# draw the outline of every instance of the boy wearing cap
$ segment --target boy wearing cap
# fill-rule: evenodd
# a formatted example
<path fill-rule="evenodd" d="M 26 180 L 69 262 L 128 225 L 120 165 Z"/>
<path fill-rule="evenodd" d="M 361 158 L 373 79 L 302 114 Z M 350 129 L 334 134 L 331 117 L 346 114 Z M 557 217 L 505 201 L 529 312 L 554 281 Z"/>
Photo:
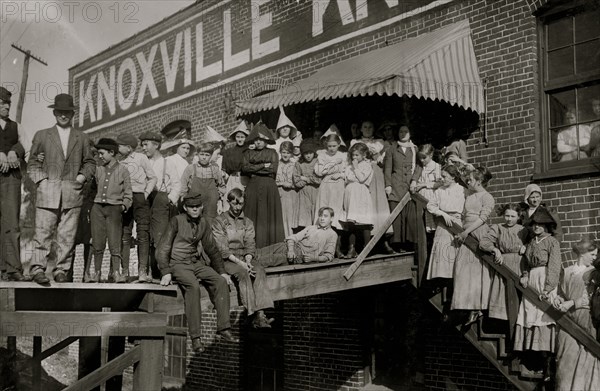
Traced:
<path fill-rule="evenodd" d="M 146 155 L 134 151 L 137 146 L 138 141 L 136 137 L 129 134 L 120 134 L 116 140 L 121 158 L 120 163 L 126 166 L 129 172 L 133 196 L 132 207 L 123 215 L 123 224 L 122 247 L 121 252 L 124 276 L 128 276 L 133 224 L 135 219 L 138 245 L 138 281 L 145 282 L 151 280 L 148 274 L 150 243 L 150 230 L 151 214 L 148 199 L 157 182 L 157 178 Z M 109 281 L 113 277 L 109 275 Z"/>
<path fill-rule="evenodd" d="M 140 137 L 143 151 L 148 158 L 157 177 L 157 183 L 148 198 L 151 212 L 150 233 L 150 259 L 151 271 L 157 273 L 157 268 L 154 253 L 155 248 L 159 242 L 163 232 L 171 217 L 177 214 L 176 207 L 180 192 L 180 180 L 175 165 L 163 157 L 159 149 L 161 145 L 162 138 L 160 134 L 148 131 L 141 134 Z"/>
<path fill-rule="evenodd" d="M 12 93 L 0 86 L 0 194 L 2 194 L 2 201 L 0 205 L 0 273 L 2 279 L 13 281 L 23 281 L 22 268 L 20 257 L 19 207 L 21 202 L 21 179 L 20 162 L 24 157 L 25 151 L 20 141 L 20 135 L 17 123 L 9 119 L 9 113 Z"/>
<path fill-rule="evenodd" d="M 34 241 L 35 249 L 32 257 L 30 272 L 34 281 L 40 284 L 46 284 L 50 281 L 45 275 L 51 242 L 56 231 L 58 247 L 56 265 L 54 269 L 54 280 L 58 283 L 67 282 L 74 257 L 75 239 L 80 211 L 83 201 L 82 189 L 85 182 L 91 180 L 95 172 L 96 164 L 91 149 L 92 145 L 87 135 L 71 127 L 72 120 L 76 107 L 73 102 L 73 97 L 67 94 L 58 94 L 55 98 L 54 104 L 50 106 L 56 119 L 56 125 L 39 131 L 34 135 L 28 167 L 28 173 L 32 181 L 37 185 L 36 196 L 35 230 Z M 43 164 L 38 158 L 41 153 L 44 153 Z"/>
<path fill-rule="evenodd" d="M 98 189 L 90 215 L 91 220 L 92 242 L 94 253 L 94 271 L 87 282 L 100 282 L 102 262 L 107 240 L 111 258 L 111 265 L 115 282 L 120 283 L 127 282 L 128 268 L 123 270 L 123 274 L 120 273 L 121 260 L 122 220 L 122 213 L 126 212 L 132 205 L 132 191 L 128 169 L 117 161 L 115 157 L 118 152 L 118 145 L 114 139 L 101 138 L 96 146 L 98 153 L 100 164 L 96 169 L 96 178 Z"/>
<path fill-rule="evenodd" d="M 231 333 L 229 315 L 230 306 L 228 284 L 232 284 L 230 276 L 226 273 L 221 255 L 214 238 L 209 221 L 201 217 L 203 208 L 201 196 L 199 192 L 192 191 L 184 196 L 183 203 L 184 214 L 177 215 L 171 219 L 163 235 L 156 252 L 157 263 L 162 276 L 161 285 L 169 285 L 173 279 L 183 291 L 185 310 L 193 349 L 197 352 L 203 352 L 201 340 L 201 312 L 200 281 L 206 287 L 217 312 L 217 334 L 228 342 L 239 342 Z M 210 264 L 206 264 L 202 255 L 203 251 L 210 260 Z"/>

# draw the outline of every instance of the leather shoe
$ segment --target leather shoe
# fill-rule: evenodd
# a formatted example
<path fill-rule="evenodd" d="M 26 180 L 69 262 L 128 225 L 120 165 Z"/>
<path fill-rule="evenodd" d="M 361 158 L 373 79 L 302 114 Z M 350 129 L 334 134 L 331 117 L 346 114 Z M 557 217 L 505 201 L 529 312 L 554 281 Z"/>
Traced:
<path fill-rule="evenodd" d="M 21 272 L 17 271 L 15 272 L 13 272 L 7 273 L 7 277 L 8 281 L 25 281 L 26 279 Z"/>
<path fill-rule="evenodd" d="M 226 329 L 224 330 L 218 331 L 217 334 L 220 338 L 228 342 L 235 343 L 239 343 L 239 339 L 235 338 L 231 332 L 230 329 Z"/>
<path fill-rule="evenodd" d="M 200 336 L 192 339 L 192 347 L 193 351 L 197 353 L 201 353 L 205 350 L 203 345 L 202 344 Z"/>
<path fill-rule="evenodd" d="M 121 272 L 115 271 L 114 274 L 114 278 L 116 283 L 126 283 L 128 282 L 127 278 L 120 273 Z"/>
<path fill-rule="evenodd" d="M 67 281 L 67 277 L 65 273 L 61 272 L 58 272 L 54 277 L 54 281 L 57 283 L 66 283 Z"/>
<path fill-rule="evenodd" d="M 44 285 L 49 283 L 50 281 L 47 277 L 44 272 L 39 272 L 34 275 L 33 274 L 32 280 L 37 283 L 41 285 Z"/>

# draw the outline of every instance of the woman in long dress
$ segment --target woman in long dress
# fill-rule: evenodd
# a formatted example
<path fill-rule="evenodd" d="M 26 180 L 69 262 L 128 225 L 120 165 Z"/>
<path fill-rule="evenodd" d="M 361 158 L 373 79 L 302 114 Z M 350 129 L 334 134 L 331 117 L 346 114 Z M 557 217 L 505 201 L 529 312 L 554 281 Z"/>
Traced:
<path fill-rule="evenodd" d="M 456 258 L 454 272 L 454 288 L 451 309 L 456 310 L 471 310 L 470 315 L 465 325 L 472 324 L 482 315 L 482 311 L 488 308 L 491 277 L 490 270 L 466 245 L 462 244 Z M 494 198 L 486 191 L 485 187 L 493 175 L 484 167 L 479 167 L 474 171 L 470 173 L 467 182 L 470 193 L 466 198 L 463 216 L 463 232 L 454 238 L 461 244 L 469 234 L 480 240 L 486 232 L 488 228 L 486 224 L 495 204 Z"/>
<path fill-rule="evenodd" d="M 589 334 L 595 337 L 596 333 L 590 313 L 589 298 L 594 287 L 590 282 L 590 277 L 594 268 L 592 264 L 598 253 L 598 248 L 595 242 L 588 239 L 584 239 L 573 246 L 573 250 L 578 256 L 578 263 L 564 269 L 560 280 L 558 297 L 554 300 L 554 307 L 564 312 Z M 579 390 L 589 391 L 600 390 L 600 359 L 594 355 L 568 333 L 562 329 L 558 334 L 557 345 L 556 390 L 562 391 Z"/>
<path fill-rule="evenodd" d="M 442 186 L 435 190 L 433 196 L 427 205 L 428 212 L 435 216 L 436 228 L 432 246 L 427 275 L 428 280 L 436 279 L 442 288 L 442 300 L 445 316 L 449 308 L 452 286 L 453 273 L 455 260 L 460 246 L 455 242 L 453 234 L 448 229 L 455 223 L 462 226 L 461 217 L 464 209 L 466 189 L 456 182 L 461 177 L 458 168 L 452 165 L 448 165 L 442 168 Z"/>
<path fill-rule="evenodd" d="M 237 188 L 244 190 L 248 182 L 249 177 L 241 175 L 244 153 L 248 148 L 246 141 L 249 132 L 245 121 L 243 120 L 229 136 L 229 139 L 235 142 L 235 144 L 223 150 L 222 155 L 222 169 L 226 174 L 226 181 L 225 194 L 229 194 L 232 189 Z M 223 208 L 226 212 L 229 208 L 229 204 L 224 196 Z"/>
<path fill-rule="evenodd" d="M 551 234 L 556 224 L 551 214 L 544 207 L 539 207 L 531 217 L 531 227 L 535 236 L 531 239 L 526 248 L 520 282 L 523 287 L 530 287 L 539 295 L 541 300 L 547 300 L 555 297 L 560 275 L 561 265 L 560 244 Z M 544 371 L 545 377 L 549 378 L 549 372 L 552 355 L 556 348 L 555 341 L 556 335 L 555 320 L 527 299 L 523 298 L 516 321 L 514 351 L 527 351 L 538 352 L 544 361 Z"/>
<path fill-rule="evenodd" d="M 493 255 L 496 264 L 502 265 L 512 271 L 516 276 L 520 276 L 522 259 L 524 251 L 528 229 L 517 223 L 519 216 L 520 208 L 519 204 L 506 204 L 501 207 L 500 212 L 504 219 L 504 223 L 492 225 L 480 242 L 480 249 Z M 504 320 L 510 320 L 510 328 L 514 326 L 518 309 L 518 301 L 516 289 L 511 285 L 512 288 L 507 292 L 507 287 L 504 279 L 500 274 L 492 272 L 493 275 L 491 285 L 488 312 L 488 317 Z M 513 303 L 516 303 L 513 308 L 508 308 L 506 297 L 507 293 L 513 297 Z"/>
<path fill-rule="evenodd" d="M 256 149 L 249 149 L 245 152 L 241 174 L 250 177 L 246 190 L 246 200 L 243 213 L 254 223 L 255 231 L 256 247 L 260 248 L 283 241 L 285 237 L 284 231 L 280 195 L 275 181 L 278 165 L 278 156 L 276 151 L 270 148 L 266 148 L 266 144 L 274 144 L 272 132 L 264 124 L 260 123 L 255 125 L 247 139 L 247 143 L 254 143 Z"/>

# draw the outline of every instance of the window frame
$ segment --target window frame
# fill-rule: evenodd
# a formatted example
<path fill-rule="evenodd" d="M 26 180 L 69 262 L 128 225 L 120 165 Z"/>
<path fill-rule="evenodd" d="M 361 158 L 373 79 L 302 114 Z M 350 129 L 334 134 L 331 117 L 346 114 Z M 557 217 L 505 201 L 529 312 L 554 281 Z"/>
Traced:
<path fill-rule="evenodd" d="M 595 174 L 600 174 L 600 157 L 592 157 L 575 161 L 563 162 L 552 162 L 551 153 L 552 149 L 551 142 L 549 97 L 553 93 L 580 88 L 596 84 L 600 86 L 600 70 L 593 70 L 580 75 L 574 75 L 548 80 L 546 76 L 548 71 L 547 48 L 548 44 L 546 32 L 547 26 L 550 22 L 575 15 L 590 10 L 596 10 L 600 7 L 592 1 L 575 0 L 566 4 L 560 3 L 553 7 L 537 13 L 538 57 L 538 86 L 539 111 L 540 115 L 539 128 L 540 135 L 538 147 L 541 168 L 533 175 L 533 179 L 545 179 L 566 176 L 577 176 Z"/>

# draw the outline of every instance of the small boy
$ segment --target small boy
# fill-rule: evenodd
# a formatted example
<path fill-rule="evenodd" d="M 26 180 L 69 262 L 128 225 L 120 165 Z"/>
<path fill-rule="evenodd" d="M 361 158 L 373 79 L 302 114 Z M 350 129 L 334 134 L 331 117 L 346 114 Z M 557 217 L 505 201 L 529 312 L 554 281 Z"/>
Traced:
<path fill-rule="evenodd" d="M 94 271 L 87 282 L 101 282 L 101 267 L 107 239 L 110 253 L 114 280 L 118 283 L 127 283 L 127 270 L 120 274 L 121 254 L 121 244 L 123 227 L 122 222 L 122 214 L 131 208 L 133 196 L 128 168 L 116 161 L 119 146 L 115 140 L 107 138 L 101 138 L 96 146 L 100 165 L 96 166 L 96 178 L 98 189 L 90 214 L 91 223 L 92 243 L 94 254 Z"/>
<path fill-rule="evenodd" d="M 118 150 L 122 157 L 120 163 L 126 166 L 129 171 L 133 196 L 132 207 L 123 215 L 123 232 L 121 253 L 123 273 L 126 279 L 129 275 L 129 263 L 133 224 L 135 219 L 138 245 L 138 281 L 143 282 L 151 281 L 148 274 L 150 239 L 150 229 L 151 215 L 148 197 L 157 183 L 157 178 L 147 157 L 141 153 L 134 152 L 138 144 L 137 138 L 133 135 L 122 133 L 117 138 Z M 113 280 L 112 275 L 109 275 L 109 281 Z"/>
<path fill-rule="evenodd" d="M 337 241 L 337 235 L 331 226 L 332 220 L 334 213 L 333 209 L 329 207 L 321 207 L 318 212 L 318 224 L 309 226 L 297 233 L 287 237 L 285 242 L 277 243 L 257 250 L 257 257 L 260 264 L 264 267 L 269 267 L 285 265 L 291 263 L 329 262 L 333 260 Z"/>
<path fill-rule="evenodd" d="M 156 252 L 157 263 L 162 276 L 161 285 L 169 285 L 173 279 L 180 287 L 183 293 L 185 309 L 193 350 L 197 352 L 204 352 L 201 340 L 201 310 L 200 281 L 208 289 L 209 295 L 217 313 L 217 334 L 223 339 L 229 342 L 240 342 L 231 334 L 229 292 L 228 285 L 232 284 L 230 276 L 226 273 L 221 255 L 214 239 L 209 220 L 202 218 L 203 203 L 200 193 L 195 191 L 190 191 L 183 197 L 183 208 L 186 213 L 175 216 L 171 219 L 158 245 Z M 203 251 L 207 256 L 210 264 L 204 262 Z"/>

